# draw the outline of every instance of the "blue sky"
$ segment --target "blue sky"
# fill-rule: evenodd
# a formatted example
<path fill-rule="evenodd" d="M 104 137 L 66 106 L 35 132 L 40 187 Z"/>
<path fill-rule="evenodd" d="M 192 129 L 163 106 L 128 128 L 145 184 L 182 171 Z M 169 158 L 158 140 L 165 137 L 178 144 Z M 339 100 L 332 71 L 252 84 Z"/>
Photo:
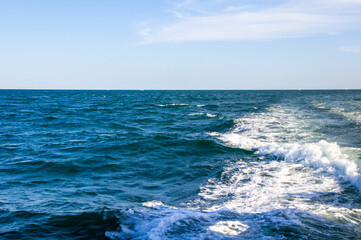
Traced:
<path fill-rule="evenodd" d="M 0 88 L 41 89 L 300 89 L 361 88 L 361 0 L 207 0 L 154 1 L 136 0 L 96 0 L 0 0 Z"/>

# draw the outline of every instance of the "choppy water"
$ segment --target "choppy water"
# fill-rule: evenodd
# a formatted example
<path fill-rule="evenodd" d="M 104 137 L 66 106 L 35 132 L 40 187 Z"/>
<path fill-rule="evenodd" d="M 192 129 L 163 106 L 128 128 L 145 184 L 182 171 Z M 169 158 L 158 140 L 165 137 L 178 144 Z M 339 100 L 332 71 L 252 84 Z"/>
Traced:
<path fill-rule="evenodd" d="M 1 90 L 0 98 L 0 239 L 361 239 L 361 91 L 125 91 L 27 91 Z"/>

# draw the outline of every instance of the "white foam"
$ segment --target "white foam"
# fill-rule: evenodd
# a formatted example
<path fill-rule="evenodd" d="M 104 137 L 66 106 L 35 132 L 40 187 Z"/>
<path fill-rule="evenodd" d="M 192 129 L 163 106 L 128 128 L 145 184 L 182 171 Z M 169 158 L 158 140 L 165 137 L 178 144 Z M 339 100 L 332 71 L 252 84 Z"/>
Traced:
<path fill-rule="evenodd" d="M 181 234 L 179 238 L 184 239 L 228 239 L 235 238 L 256 239 L 269 238 L 263 233 L 262 221 L 276 222 L 278 226 L 297 225 L 302 225 L 300 217 L 312 218 L 319 222 L 328 219 L 334 219 L 357 225 L 361 224 L 361 211 L 353 206 L 353 201 L 343 195 L 343 179 L 349 181 L 360 189 L 360 173 L 357 165 L 338 144 L 318 139 L 323 136 L 317 132 L 317 125 L 311 117 L 302 115 L 298 110 L 276 106 L 269 108 L 268 112 L 254 114 L 235 120 L 235 127 L 225 134 L 214 132 L 208 134 L 222 141 L 229 146 L 253 151 L 259 158 L 252 161 L 241 160 L 234 162 L 230 162 L 224 168 L 220 178 L 213 178 L 200 187 L 199 198 L 183 204 L 184 208 L 172 207 L 158 201 L 153 201 L 142 203 L 146 210 L 129 210 L 129 217 L 125 217 L 131 224 L 121 226 L 122 233 L 112 232 L 106 232 L 107 237 L 114 239 L 166 239 L 170 237 L 176 239 L 173 234 Z M 351 151 L 358 151 L 361 149 L 347 149 Z M 262 220 L 267 216 L 269 220 Z M 195 230 L 188 230 L 195 226 Z M 342 195 L 342 199 L 337 198 Z"/>
<path fill-rule="evenodd" d="M 301 163 L 305 166 L 307 166 L 333 173 L 337 176 L 343 177 L 350 181 L 361 190 L 360 182 L 361 178 L 357 164 L 353 161 L 349 159 L 349 156 L 343 153 L 337 143 L 332 143 L 322 140 L 316 143 L 307 143 L 303 144 L 295 143 L 287 143 L 263 142 L 236 134 L 232 133 L 223 135 L 219 138 L 232 146 L 244 149 L 257 151 L 257 154 L 265 156 L 270 155 L 270 158 L 283 159 L 288 162 Z"/>
<path fill-rule="evenodd" d="M 259 157 L 258 161 L 240 161 L 232 163 L 225 167 L 221 178 L 213 178 L 201 187 L 199 194 L 200 198 L 193 202 L 189 203 L 189 207 L 193 207 L 206 206 L 207 211 L 213 212 L 222 209 L 227 209 L 240 213 L 266 213 L 281 209 L 293 209 L 351 222 L 357 222 L 361 216 L 361 212 L 351 207 L 353 200 L 349 202 L 338 202 L 337 198 L 349 181 L 361 191 L 361 176 L 357 165 L 338 144 L 316 139 L 324 136 L 317 133 L 317 127 L 313 126 L 316 120 L 293 109 L 289 109 L 276 106 L 263 113 L 249 115 L 235 120 L 235 127 L 227 133 L 223 134 L 215 132 L 208 134 L 219 139 L 229 146 L 254 151 Z"/>
<path fill-rule="evenodd" d="M 211 136 L 216 136 L 217 137 L 222 136 L 222 134 L 217 132 L 211 132 L 207 134 Z"/>
<path fill-rule="evenodd" d="M 240 234 L 248 229 L 248 226 L 238 221 L 222 221 L 218 222 L 214 225 L 210 227 L 210 230 L 220 233 L 225 235 L 236 236 Z"/>
<path fill-rule="evenodd" d="M 195 116 L 206 115 L 203 113 L 191 113 L 187 115 L 191 116 Z"/>
<path fill-rule="evenodd" d="M 224 208 L 237 212 L 242 213 L 246 212 L 251 213 L 256 213 L 269 212 L 276 209 L 293 208 L 310 212 L 316 212 L 323 208 L 328 209 L 327 204 L 321 208 L 322 203 L 311 202 L 310 199 L 317 196 L 321 193 L 339 193 L 341 189 L 336 180 L 331 176 L 320 175 L 312 169 L 306 167 L 300 164 L 272 161 L 261 161 L 254 163 L 249 163 L 241 161 L 236 164 L 231 165 L 225 168 L 221 179 L 210 179 L 207 184 L 201 187 L 199 195 L 205 202 L 214 202 L 207 210 L 214 211 Z"/>
<path fill-rule="evenodd" d="M 213 118 L 218 116 L 216 114 L 206 113 L 207 118 L 208 117 L 209 117 Z"/>
<path fill-rule="evenodd" d="M 319 138 L 323 136 L 312 131 L 318 129 L 312 125 L 316 125 L 312 119 L 293 109 L 285 109 L 277 106 L 269 109 L 269 112 L 257 114 L 252 114 L 249 116 L 235 120 L 235 128 L 228 133 L 219 135 L 218 138 L 230 146 L 254 151 L 261 156 L 267 156 L 271 159 L 281 159 L 287 162 L 294 163 L 299 163 L 317 170 L 332 173 L 337 177 L 341 177 L 352 182 L 357 187 L 361 190 L 361 176 L 357 164 L 346 155 L 337 143 L 331 143 L 324 140 L 316 141 L 316 136 Z M 212 136 L 217 136 L 213 132 Z"/>
<path fill-rule="evenodd" d="M 179 104 L 174 103 L 170 104 L 155 104 L 155 106 L 162 107 L 166 107 L 181 106 L 187 106 L 190 104 L 181 103 Z"/>
<path fill-rule="evenodd" d="M 179 229 L 183 230 L 192 224 L 200 222 L 208 225 L 214 222 L 212 219 L 215 214 L 210 213 L 181 208 L 171 207 L 164 204 L 158 201 L 152 201 L 142 204 L 146 207 L 151 209 L 139 210 L 135 210 L 131 209 L 126 212 L 127 217 L 126 218 L 132 227 L 130 230 L 128 227 L 130 225 L 120 225 L 121 229 L 121 232 L 106 232 L 106 236 L 112 239 L 150 239 L 154 240 L 167 239 L 170 232 L 175 231 Z M 194 237 L 194 234 L 190 234 Z"/>
<path fill-rule="evenodd" d="M 162 202 L 160 201 L 152 200 L 154 201 L 150 201 L 142 203 L 143 206 L 151 208 L 156 208 L 156 209 L 167 206 Z"/>
<path fill-rule="evenodd" d="M 191 113 L 187 115 L 192 116 L 206 116 L 210 118 L 213 118 L 219 116 L 217 114 L 205 113 Z"/>

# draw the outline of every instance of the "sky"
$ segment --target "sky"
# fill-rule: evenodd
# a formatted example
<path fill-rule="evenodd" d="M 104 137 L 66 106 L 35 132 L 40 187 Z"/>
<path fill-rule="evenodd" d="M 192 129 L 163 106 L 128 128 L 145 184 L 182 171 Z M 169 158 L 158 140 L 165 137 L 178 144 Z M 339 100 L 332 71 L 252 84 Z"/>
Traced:
<path fill-rule="evenodd" d="M 7 89 L 361 89 L 361 0 L 165 0 L 0 0 L 0 89 Z"/>

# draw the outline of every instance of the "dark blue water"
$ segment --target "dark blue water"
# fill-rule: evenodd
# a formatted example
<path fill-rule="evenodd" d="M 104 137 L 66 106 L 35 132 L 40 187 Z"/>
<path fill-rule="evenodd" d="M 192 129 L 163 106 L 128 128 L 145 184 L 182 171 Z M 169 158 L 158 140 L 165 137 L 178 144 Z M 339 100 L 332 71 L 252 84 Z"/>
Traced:
<path fill-rule="evenodd" d="M 80 91 L 0 90 L 0 239 L 7 239 L 361 239 L 361 179 L 359 170 L 361 159 L 361 91 L 105 91 Z"/>

